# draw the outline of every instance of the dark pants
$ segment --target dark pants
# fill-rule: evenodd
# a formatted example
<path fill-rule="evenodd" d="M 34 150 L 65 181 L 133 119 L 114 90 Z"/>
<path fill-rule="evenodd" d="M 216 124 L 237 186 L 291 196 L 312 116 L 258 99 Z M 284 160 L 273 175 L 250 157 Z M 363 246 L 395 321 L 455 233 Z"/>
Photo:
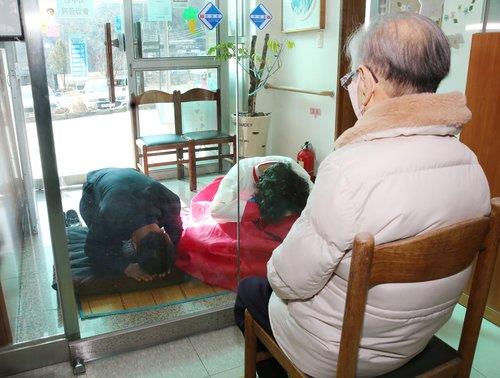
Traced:
<path fill-rule="evenodd" d="M 269 319 L 268 306 L 269 300 L 272 293 L 272 289 L 267 279 L 260 277 L 249 277 L 244 279 L 239 283 L 236 301 L 234 311 L 236 324 L 244 334 L 244 325 L 245 309 L 247 309 L 258 324 L 264 328 L 268 334 L 273 335 Z M 260 378 L 273 377 L 271 378 L 287 377 L 287 373 L 279 364 L 275 359 L 270 359 L 257 364 L 257 372 Z M 256 348 L 261 351 L 266 349 L 260 342 Z"/>

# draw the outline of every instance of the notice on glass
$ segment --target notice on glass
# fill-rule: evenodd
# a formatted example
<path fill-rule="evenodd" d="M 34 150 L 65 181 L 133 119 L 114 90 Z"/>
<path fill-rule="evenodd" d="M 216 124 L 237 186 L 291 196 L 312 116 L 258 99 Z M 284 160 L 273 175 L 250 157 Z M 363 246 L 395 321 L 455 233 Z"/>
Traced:
<path fill-rule="evenodd" d="M 59 18 L 90 18 L 92 15 L 92 0 L 57 0 L 57 11 L 56 16 Z"/>
<path fill-rule="evenodd" d="M 172 22 L 172 4 L 171 0 L 147 0 L 148 16 L 148 21 L 167 21 Z"/>

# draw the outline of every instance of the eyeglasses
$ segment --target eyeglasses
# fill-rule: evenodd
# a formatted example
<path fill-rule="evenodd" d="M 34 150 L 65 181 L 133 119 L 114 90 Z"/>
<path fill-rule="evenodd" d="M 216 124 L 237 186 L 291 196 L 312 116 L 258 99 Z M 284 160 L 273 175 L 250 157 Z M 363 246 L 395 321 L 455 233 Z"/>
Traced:
<path fill-rule="evenodd" d="M 359 72 L 359 68 L 357 69 L 352 71 L 343 76 L 340 80 L 340 85 L 346 90 L 348 90 L 348 87 L 357 76 Z M 379 83 L 377 78 L 369 67 L 365 66 L 371 74 L 374 79 L 375 83 Z"/>
<path fill-rule="evenodd" d="M 358 70 L 353 70 L 355 71 L 351 71 L 345 75 L 340 79 L 340 85 L 346 90 L 348 90 L 348 88 L 351 83 L 356 77 L 358 73 Z"/>

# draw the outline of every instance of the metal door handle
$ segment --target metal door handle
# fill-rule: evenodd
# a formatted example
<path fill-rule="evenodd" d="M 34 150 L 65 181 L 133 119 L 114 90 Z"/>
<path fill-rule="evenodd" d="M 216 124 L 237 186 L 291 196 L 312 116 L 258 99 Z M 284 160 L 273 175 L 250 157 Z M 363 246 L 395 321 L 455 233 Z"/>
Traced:
<path fill-rule="evenodd" d="M 108 82 L 109 100 L 111 103 L 115 103 L 116 98 L 115 93 L 115 83 L 114 76 L 113 57 L 112 49 L 114 42 L 111 38 L 111 23 L 105 23 L 105 35 L 106 57 L 106 65 L 107 67 L 106 74 Z"/>

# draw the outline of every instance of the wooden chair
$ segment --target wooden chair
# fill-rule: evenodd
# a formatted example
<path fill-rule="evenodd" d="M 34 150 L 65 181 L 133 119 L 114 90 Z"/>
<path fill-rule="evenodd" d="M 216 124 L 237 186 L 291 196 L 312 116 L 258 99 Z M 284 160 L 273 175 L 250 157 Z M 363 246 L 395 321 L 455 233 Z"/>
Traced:
<path fill-rule="evenodd" d="M 494 198 L 492 202 L 491 216 L 473 219 L 407 239 L 381 245 L 375 247 L 373 236 L 366 233 L 358 234 L 355 239 L 351 262 L 337 369 L 337 377 L 355 377 L 359 346 L 367 298 L 368 290 L 376 285 L 388 283 L 404 283 L 430 281 L 451 276 L 465 269 L 477 258 L 468 305 L 462 331 L 458 352 L 436 337 L 431 339 L 424 351 L 400 368 L 378 377 L 390 378 L 401 377 L 469 377 L 497 254 L 500 235 L 500 198 Z M 291 377 L 306 377 L 285 355 L 271 336 L 252 318 L 248 310 L 245 315 L 245 378 L 255 377 L 256 362 L 272 355 L 287 371 Z M 256 353 L 257 338 L 263 343 L 270 353 Z"/>
<path fill-rule="evenodd" d="M 189 173 L 194 176 L 195 186 L 192 190 L 196 190 L 196 162 L 207 160 L 218 160 L 219 168 L 219 173 L 222 173 L 224 159 L 230 159 L 234 165 L 236 162 L 236 139 L 235 135 L 230 135 L 226 133 L 222 132 L 221 117 L 221 109 L 220 90 L 212 91 L 200 88 L 195 88 L 180 94 L 180 106 L 182 115 L 182 104 L 184 103 L 202 101 L 213 101 L 216 103 L 217 117 L 217 128 L 213 130 L 208 130 L 188 132 L 181 133 L 186 139 L 194 144 L 194 151 L 190 160 L 193 159 L 194 163 L 189 168 L 192 173 Z M 224 155 L 222 146 L 225 144 L 232 144 L 234 152 L 225 154 Z M 218 151 L 217 155 L 198 157 L 197 153 L 207 151 Z M 180 126 L 182 130 L 182 116 L 180 118 Z"/>
<path fill-rule="evenodd" d="M 184 158 L 184 154 L 187 152 L 188 156 L 195 155 L 189 150 L 194 148 L 194 143 L 190 141 L 182 135 L 180 105 L 180 91 L 175 91 L 171 94 L 155 90 L 149 90 L 140 95 L 131 95 L 131 112 L 134 143 L 134 151 L 136 168 L 146 175 L 149 175 L 151 167 L 156 167 L 172 165 L 177 165 L 177 178 L 180 179 L 184 178 L 184 163 L 188 163 L 192 167 L 195 162 Z M 159 103 L 172 103 L 174 107 L 175 133 L 145 136 L 141 136 L 139 117 L 139 106 L 149 104 L 157 104 Z M 176 159 L 152 163 L 149 158 L 159 156 L 167 156 L 176 154 Z M 196 177 L 191 173 L 195 170 L 190 170 L 190 186 L 196 183 Z"/>

